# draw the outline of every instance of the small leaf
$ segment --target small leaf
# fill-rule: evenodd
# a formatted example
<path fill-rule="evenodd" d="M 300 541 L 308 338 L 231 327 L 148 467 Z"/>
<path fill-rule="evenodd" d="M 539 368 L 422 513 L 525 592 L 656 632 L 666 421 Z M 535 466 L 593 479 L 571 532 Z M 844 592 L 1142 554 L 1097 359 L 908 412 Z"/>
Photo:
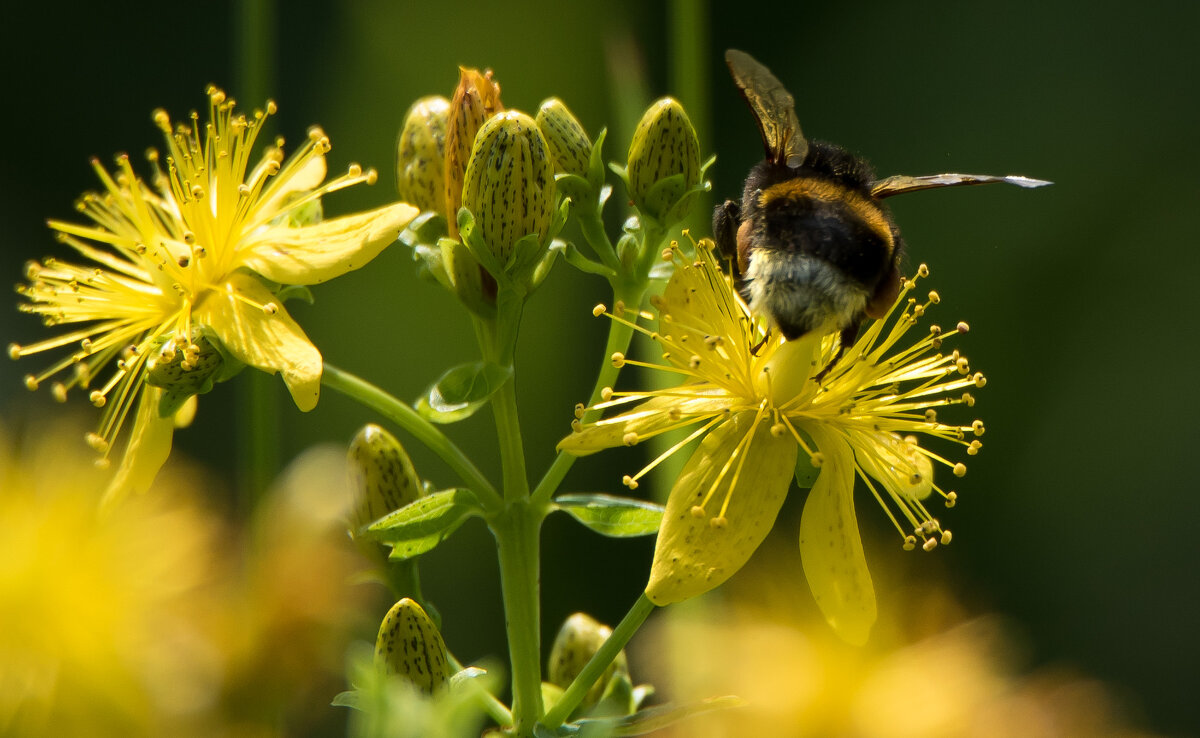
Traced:
<path fill-rule="evenodd" d="M 469 490 L 456 488 L 437 492 L 417 500 L 377 521 L 366 529 L 365 536 L 393 546 L 390 558 L 402 560 L 427 552 L 444 540 L 472 515 L 480 514 L 481 510 L 473 493 Z"/>
<path fill-rule="evenodd" d="M 626 717 L 616 718 L 581 719 L 571 724 L 585 730 L 593 726 L 606 730 L 602 735 L 617 736 L 630 736 L 643 735 L 666 727 L 686 718 L 713 711 L 740 707 L 747 703 L 742 698 L 732 695 L 710 698 L 677 706 L 670 703 L 643 710 Z"/>
<path fill-rule="evenodd" d="M 444 424 L 456 422 L 471 416 L 486 403 L 489 397 L 511 378 L 513 371 L 511 367 L 504 367 L 491 363 L 477 361 L 454 367 L 441 376 L 424 397 L 419 398 L 415 408 L 421 415 L 432 422 Z"/>
<path fill-rule="evenodd" d="M 559 496 L 554 500 L 558 507 L 569 514 L 586 527 L 602 535 L 613 537 L 635 537 L 657 533 L 665 508 L 656 504 L 640 500 L 597 493 L 593 494 L 572 494 Z"/>
<path fill-rule="evenodd" d="M 344 691 L 336 695 L 331 702 L 331 706 L 346 707 L 358 710 L 363 710 L 362 703 L 362 694 L 357 690 Z"/>

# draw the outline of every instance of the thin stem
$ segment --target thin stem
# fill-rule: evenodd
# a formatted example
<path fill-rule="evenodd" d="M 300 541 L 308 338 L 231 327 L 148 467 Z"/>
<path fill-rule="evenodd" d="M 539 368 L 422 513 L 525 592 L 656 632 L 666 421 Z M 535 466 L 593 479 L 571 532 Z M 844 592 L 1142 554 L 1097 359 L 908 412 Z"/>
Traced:
<path fill-rule="evenodd" d="M 604 228 L 599 207 L 590 208 L 580 208 L 577 214 L 577 220 L 580 225 L 582 233 L 594 252 L 606 266 L 620 273 L 621 267 L 614 248 Z"/>
<path fill-rule="evenodd" d="M 542 713 L 540 637 L 540 526 L 545 514 L 545 507 L 530 505 L 528 500 L 522 500 L 488 522 L 497 542 L 512 678 L 513 705 L 512 710 L 514 732 L 520 736 L 532 735 L 534 726 Z"/>
<path fill-rule="evenodd" d="M 497 509 L 502 505 L 499 493 L 457 445 L 410 407 L 383 390 L 350 373 L 325 362 L 322 377 L 322 384 L 351 398 L 381 414 L 408 432 L 440 457 L 475 493 L 486 509 Z"/>
<path fill-rule="evenodd" d="M 594 387 L 587 405 L 591 407 L 601 399 L 601 394 L 605 387 L 613 387 L 621 370 L 613 365 L 610 357 L 615 353 L 626 353 L 632 340 L 633 328 L 619 321 L 611 320 L 603 360 Z M 565 452 L 559 452 L 554 461 L 542 478 L 531 495 L 535 502 L 546 503 L 557 490 L 577 457 Z M 643 284 L 631 287 L 619 288 L 614 292 L 614 303 L 621 302 L 633 310 L 639 310 L 647 287 Z M 591 422 L 600 415 L 600 411 L 588 409 L 580 422 Z"/>
<path fill-rule="evenodd" d="M 643 592 L 610 636 L 585 666 L 552 709 L 543 717 L 542 724 L 548 728 L 556 728 L 564 722 L 578 705 L 587 692 L 633 636 L 656 606 Z"/>
<path fill-rule="evenodd" d="M 506 705 L 480 685 L 473 678 L 466 681 L 476 693 L 485 712 L 500 726 L 508 726 L 512 724 L 512 714 Z M 447 651 L 448 660 L 456 673 L 463 671 L 464 665 L 451 653 Z"/>

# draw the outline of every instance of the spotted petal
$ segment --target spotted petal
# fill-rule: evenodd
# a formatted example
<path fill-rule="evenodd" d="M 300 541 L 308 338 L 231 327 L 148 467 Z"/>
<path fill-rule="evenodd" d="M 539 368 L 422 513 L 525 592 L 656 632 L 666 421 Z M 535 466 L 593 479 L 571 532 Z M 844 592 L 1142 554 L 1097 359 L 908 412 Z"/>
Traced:
<path fill-rule="evenodd" d="M 276 302 L 274 296 L 255 277 L 242 273 L 235 273 L 228 278 L 224 290 L 213 290 L 197 307 L 193 314 L 195 320 L 212 328 L 227 349 L 240 361 L 270 373 L 280 372 L 297 406 L 303 411 L 311 410 L 317 404 L 322 368 L 321 355 L 302 330 L 279 304 L 271 315 L 258 306 Z"/>
<path fill-rule="evenodd" d="M 654 604 L 664 605 L 688 599 L 717 587 L 742 567 L 770 531 L 787 493 L 794 470 L 798 446 L 790 436 L 777 438 L 770 433 L 770 418 L 757 418 L 754 411 L 739 412 L 707 435 L 691 457 L 671 491 L 657 541 L 652 569 L 646 594 Z M 693 515 L 693 507 L 704 506 L 705 516 Z M 702 503 L 716 482 L 716 491 L 706 505 Z M 710 522 L 716 517 L 724 517 L 724 524 L 716 527 Z M 728 491 L 728 506 L 721 512 Z M 729 480 L 736 480 L 731 490 Z"/>
<path fill-rule="evenodd" d="M 248 238 L 240 253 L 241 264 L 275 282 L 292 285 L 317 284 L 364 266 L 396 239 L 400 232 L 419 212 L 416 208 L 406 203 L 395 203 L 375 210 L 328 220 L 310 226 L 292 227 L 281 225 L 264 228 Z"/>
<path fill-rule="evenodd" d="M 877 615 L 874 591 L 863 551 L 852 498 L 855 464 L 853 452 L 847 442 L 838 434 L 820 426 L 813 426 L 810 433 L 825 459 L 819 475 L 810 492 L 802 514 L 800 530 L 800 548 L 802 565 L 817 604 L 833 629 L 848 642 L 857 645 L 865 643 Z"/>

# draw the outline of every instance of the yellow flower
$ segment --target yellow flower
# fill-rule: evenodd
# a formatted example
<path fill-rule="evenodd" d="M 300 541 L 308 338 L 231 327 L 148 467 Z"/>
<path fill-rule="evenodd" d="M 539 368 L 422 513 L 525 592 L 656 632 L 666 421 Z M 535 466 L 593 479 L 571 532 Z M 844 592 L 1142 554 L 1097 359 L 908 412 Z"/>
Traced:
<path fill-rule="evenodd" d="M 77 208 L 93 222 L 85 225 L 51 220 L 48 225 L 87 262 L 82 265 L 51 259 L 29 265 L 21 310 L 41 316 L 47 325 L 82 325 L 50 339 L 26 346 L 9 346 L 13 358 L 64 347 L 74 349 L 42 373 L 25 377 L 30 389 L 69 369 L 66 379 L 53 383 L 54 396 L 63 400 L 71 387 L 90 388 L 91 402 L 105 409 L 99 431 L 88 438 L 105 462 L 119 430 L 132 412 L 135 418 L 129 446 L 110 491 L 145 490 L 168 454 L 177 402 L 163 403 L 163 395 L 179 388 L 143 381 L 154 367 L 179 362 L 175 378 L 193 395 L 211 378 L 213 364 L 201 361 L 201 338 L 212 336 L 229 357 L 271 373 L 280 372 L 299 409 L 307 412 L 317 403 L 322 366 L 321 356 L 272 291 L 271 285 L 312 285 L 363 266 L 391 242 L 418 211 L 404 203 L 302 226 L 323 194 L 377 178 L 353 164 L 347 173 L 324 183 L 329 139 L 315 127 L 299 150 L 285 161 L 280 139 L 252 166 L 250 152 L 275 104 L 249 117 L 234 112 L 234 101 L 210 87 L 208 121 L 193 113 L 189 123 L 175 127 L 161 109 L 152 116 L 166 138 L 165 172 L 157 150 L 148 154 L 154 172 L 149 186 L 136 176 L 126 155 L 118 156 L 115 174 L 93 160 L 103 191 L 84 195 Z M 179 376 L 202 368 L 208 374 L 190 381 Z M 97 375 L 114 362 L 117 370 L 101 381 Z"/>
<path fill-rule="evenodd" d="M 688 428 L 691 434 L 625 481 L 631 488 L 651 469 L 695 439 L 702 439 L 671 489 L 646 593 L 658 605 L 685 600 L 718 586 L 742 566 L 769 532 L 794 476 L 819 472 L 806 501 L 800 532 L 801 559 L 814 597 L 832 626 L 850 642 L 864 642 L 876 615 L 874 591 L 863 553 L 851 495 L 857 475 L 901 531 L 906 549 L 921 544 L 927 551 L 951 538 L 923 502 L 935 492 L 951 506 L 957 496 L 933 483 L 933 463 L 947 465 L 960 477 L 967 468 L 917 444 L 917 433 L 964 445 L 972 455 L 982 444 L 967 437 L 983 433 L 982 422 L 959 426 L 938 421 L 936 407 L 974 402 L 967 390 L 985 384 L 958 352 L 940 353 L 943 339 L 968 330 L 964 323 L 945 333 L 935 325 L 909 346 L 901 342 L 938 296 L 930 291 L 927 303 L 909 297 L 918 278 L 907 280 L 888 317 L 870 324 L 840 358 L 837 334 L 786 341 L 751 312 L 718 265 L 711 242 L 701 241 L 690 260 L 675 246 L 663 255 L 677 264 L 663 295 L 652 302 L 659 311 L 659 331 L 646 333 L 662 348 L 665 366 L 612 357 L 616 364 L 633 364 L 678 375 L 683 382 L 664 389 L 615 392 L 608 388 L 597 410 L 635 405 L 623 413 L 581 427 L 559 445 L 577 456 L 620 445 L 632 445 L 664 432 Z"/>

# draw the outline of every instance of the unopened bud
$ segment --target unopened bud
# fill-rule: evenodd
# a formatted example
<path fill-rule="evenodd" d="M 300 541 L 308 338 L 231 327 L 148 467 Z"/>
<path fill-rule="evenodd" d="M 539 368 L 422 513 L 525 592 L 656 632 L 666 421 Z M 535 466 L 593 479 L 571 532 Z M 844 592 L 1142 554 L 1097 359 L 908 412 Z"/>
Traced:
<path fill-rule="evenodd" d="M 357 433 L 349 447 L 348 460 L 357 499 L 351 513 L 351 531 L 356 534 L 361 528 L 410 503 L 422 496 L 422 486 L 409 456 L 396 438 L 378 425 L 368 424 Z"/>
<path fill-rule="evenodd" d="M 450 102 L 442 96 L 429 96 L 417 100 L 407 112 L 397 143 L 397 188 L 400 198 L 414 205 L 422 211 L 434 211 L 450 217 L 445 211 L 445 148 Z"/>
<path fill-rule="evenodd" d="M 538 234 L 540 242 L 545 245 L 555 209 L 555 190 L 552 159 L 545 139 L 534 120 L 521 112 L 509 111 L 494 116 L 485 123 L 476 137 L 463 186 L 462 203 L 474 216 L 477 233 L 501 264 L 506 263 L 517 241 L 528 234 Z"/>
<path fill-rule="evenodd" d="M 587 614 L 579 612 L 567 617 L 560 629 L 550 652 L 547 675 L 552 683 L 566 689 L 612 633 L 611 628 L 598 622 Z M 603 695 L 605 687 L 616 673 L 628 674 L 627 657 L 623 649 L 586 694 L 579 707 L 582 712 L 597 703 Z"/>
<path fill-rule="evenodd" d="M 668 97 L 657 101 L 645 112 L 634 133 L 628 156 L 627 174 L 630 195 L 641 212 L 662 220 L 687 191 L 700 183 L 700 155 L 696 133 L 685 111 L 678 101 Z M 670 182 L 663 181 L 672 177 L 677 177 Z"/>
<path fill-rule="evenodd" d="M 388 675 L 398 675 L 410 682 L 420 691 L 431 695 L 445 688 L 449 679 L 449 669 L 446 649 L 441 635 L 424 610 L 413 599 L 403 598 L 389 610 L 382 623 L 377 637 L 374 661 L 377 669 Z"/>
<path fill-rule="evenodd" d="M 491 70 L 481 73 L 477 69 L 460 68 L 460 80 L 450 105 L 445 141 L 445 173 L 444 177 L 445 205 L 450 238 L 458 237 L 457 213 L 462 203 L 464 178 L 476 136 L 479 130 L 488 119 L 504 109 L 500 99 L 500 85 L 492 80 Z"/>
<path fill-rule="evenodd" d="M 586 178 L 589 170 L 592 144 L 582 126 L 563 102 L 557 98 L 550 98 L 542 103 L 536 117 L 537 125 L 546 140 L 553 157 L 555 172 L 571 174 Z"/>

